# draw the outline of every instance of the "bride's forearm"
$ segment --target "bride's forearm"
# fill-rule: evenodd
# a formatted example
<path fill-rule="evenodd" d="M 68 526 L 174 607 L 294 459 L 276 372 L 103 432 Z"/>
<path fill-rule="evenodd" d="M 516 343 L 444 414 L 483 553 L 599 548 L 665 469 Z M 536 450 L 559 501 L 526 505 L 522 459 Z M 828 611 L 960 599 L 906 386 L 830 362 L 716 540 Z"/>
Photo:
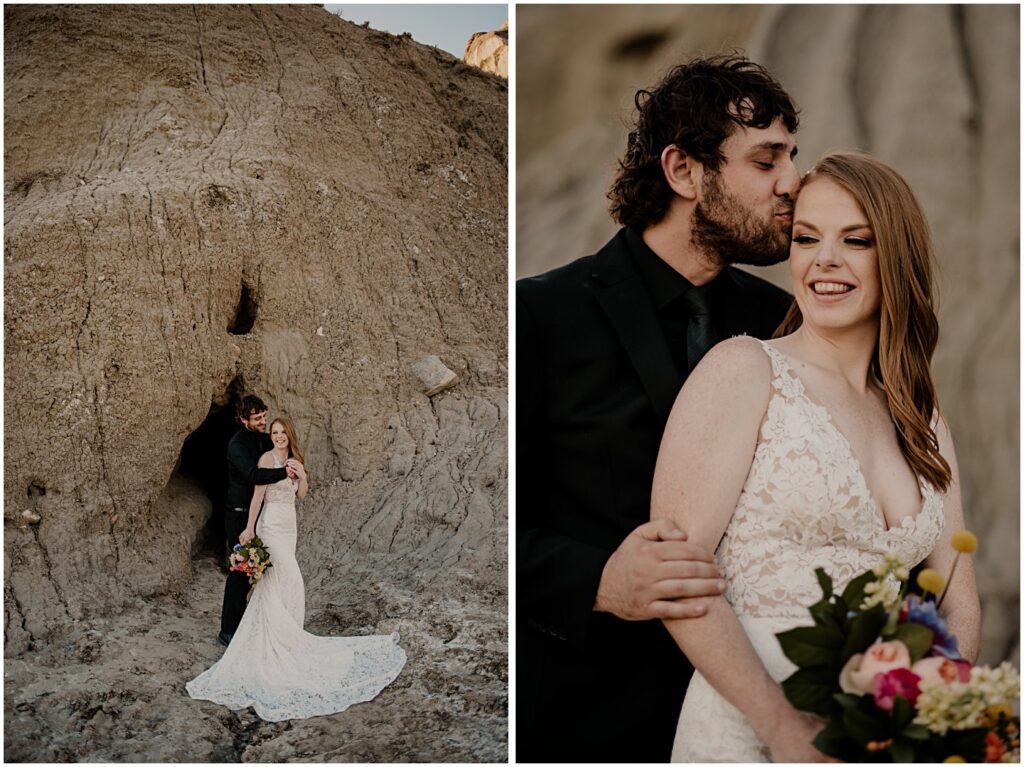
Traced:
<path fill-rule="evenodd" d="M 796 711 L 786 699 L 779 685 L 771 678 L 728 602 L 722 596 L 708 600 L 708 612 L 700 618 L 681 620 L 663 621 L 679 646 L 693 665 L 716 691 L 743 714 L 762 740 L 768 743 L 783 717 L 796 715 Z"/>
<path fill-rule="evenodd" d="M 976 599 L 963 599 L 962 602 L 947 603 L 940 612 L 947 621 L 947 628 L 951 634 L 957 638 L 957 648 L 961 656 L 972 663 L 976 663 L 980 650 L 980 609 Z"/>
<path fill-rule="evenodd" d="M 257 486 L 250 504 L 247 525 L 247 529 L 255 530 L 255 526 L 258 515 L 265 493 L 265 486 Z"/>

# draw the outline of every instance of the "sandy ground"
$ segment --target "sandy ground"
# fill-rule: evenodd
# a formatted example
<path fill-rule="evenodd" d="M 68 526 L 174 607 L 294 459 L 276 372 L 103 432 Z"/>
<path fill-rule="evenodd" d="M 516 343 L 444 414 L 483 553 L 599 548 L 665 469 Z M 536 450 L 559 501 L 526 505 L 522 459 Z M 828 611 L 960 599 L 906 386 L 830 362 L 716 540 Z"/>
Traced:
<path fill-rule="evenodd" d="M 136 611 L 112 617 L 81 620 L 53 642 L 5 662 L 4 761 L 63 762 L 247 762 L 251 761 L 432 762 L 502 762 L 507 760 L 507 677 L 506 602 L 503 594 L 460 590 L 460 601 L 448 596 L 416 594 L 414 589 L 353 578 L 334 595 L 307 594 L 307 630 L 324 636 L 400 632 L 409 662 L 397 680 L 374 700 L 335 715 L 277 723 L 262 722 L 249 708 L 239 712 L 189 698 L 183 685 L 218 659 L 223 651 L 216 639 L 224 577 L 212 557 L 196 559 L 192 587 L 179 598 L 141 601 Z"/>

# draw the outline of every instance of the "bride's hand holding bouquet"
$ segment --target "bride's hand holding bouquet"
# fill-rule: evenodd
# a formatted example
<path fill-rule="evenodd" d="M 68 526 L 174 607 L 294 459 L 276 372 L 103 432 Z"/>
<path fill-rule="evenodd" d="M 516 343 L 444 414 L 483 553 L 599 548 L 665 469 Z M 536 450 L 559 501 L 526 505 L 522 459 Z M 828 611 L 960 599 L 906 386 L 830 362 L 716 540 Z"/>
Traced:
<path fill-rule="evenodd" d="M 265 570 L 272 565 L 270 555 L 261 539 L 250 534 L 248 542 L 236 544 L 229 558 L 229 565 L 231 570 L 243 573 L 248 576 L 249 583 L 253 585 L 260 580 Z M 243 533 L 240 539 L 250 532 L 248 527 Z"/>

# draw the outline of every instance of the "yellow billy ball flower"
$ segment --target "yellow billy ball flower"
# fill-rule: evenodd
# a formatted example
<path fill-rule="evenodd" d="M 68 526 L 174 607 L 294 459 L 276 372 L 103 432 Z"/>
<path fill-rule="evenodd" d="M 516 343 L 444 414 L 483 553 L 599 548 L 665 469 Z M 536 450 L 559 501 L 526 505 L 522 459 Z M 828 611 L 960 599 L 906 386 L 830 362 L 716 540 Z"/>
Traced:
<path fill-rule="evenodd" d="M 918 585 L 925 591 L 935 594 L 939 594 L 942 590 L 944 586 L 944 578 L 935 570 L 931 568 L 925 568 L 918 574 L 917 581 Z"/>
<path fill-rule="evenodd" d="M 992 724 L 989 726 L 995 726 L 998 722 L 1000 713 L 1002 714 L 1008 719 L 1013 716 L 1013 711 L 1007 704 L 995 704 L 987 708 L 985 712 L 984 719 L 985 719 Z"/>
<path fill-rule="evenodd" d="M 953 534 L 951 540 L 951 545 L 957 552 L 964 553 L 973 553 L 977 548 L 977 539 L 975 535 L 967 530 L 962 530 Z"/>

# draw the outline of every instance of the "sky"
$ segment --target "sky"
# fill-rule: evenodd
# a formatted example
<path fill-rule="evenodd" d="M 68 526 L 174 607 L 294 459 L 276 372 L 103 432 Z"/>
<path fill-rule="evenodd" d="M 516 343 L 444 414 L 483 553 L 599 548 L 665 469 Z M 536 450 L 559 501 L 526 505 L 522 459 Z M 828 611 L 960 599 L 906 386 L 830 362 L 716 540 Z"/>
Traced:
<path fill-rule="evenodd" d="M 389 32 L 396 35 L 407 32 L 418 42 L 440 48 L 459 58 L 463 57 L 467 42 L 474 32 L 496 31 L 508 17 L 508 3 L 493 5 L 442 5 L 398 4 L 389 5 L 377 4 L 367 5 L 345 3 L 341 4 L 324 4 L 325 9 L 359 25 L 367 20 L 372 28 Z"/>

